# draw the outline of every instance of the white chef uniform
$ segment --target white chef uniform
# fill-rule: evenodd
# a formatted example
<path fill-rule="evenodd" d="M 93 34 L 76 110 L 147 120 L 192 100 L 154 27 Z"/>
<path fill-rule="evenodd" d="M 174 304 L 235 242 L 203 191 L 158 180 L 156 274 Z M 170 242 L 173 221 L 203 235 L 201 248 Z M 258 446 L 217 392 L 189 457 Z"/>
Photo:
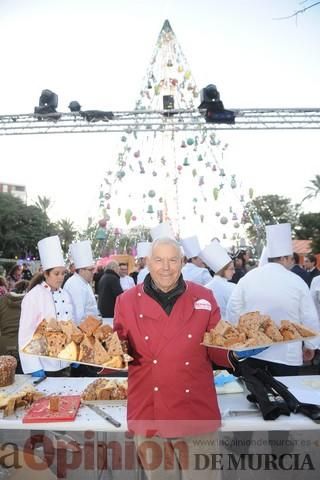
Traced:
<path fill-rule="evenodd" d="M 288 320 L 303 324 L 316 331 L 320 330 L 319 320 L 307 284 L 298 276 L 277 263 L 269 263 L 247 273 L 238 283 L 234 289 L 228 303 L 226 315 L 227 319 L 233 323 L 237 323 L 241 314 L 254 311 L 258 311 L 271 317 L 279 327 L 281 320 Z M 274 345 L 253 358 L 290 365 L 303 365 L 302 342 L 295 342 L 282 345 Z M 319 341 L 314 340 L 310 342 L 304 342 L 307 348 L 318 348 Z"/>
<path fill-rule="evenodd" d="M 137 278 L 137 284 L 143 283 L 143 282 L 145 278 L 149 272 L 149 269 L 146 265 L 144 268 L 139 271 Z"/>
<path fill-rule="evenodd" d="M 226 319 L 226 310 L 228 301 L 235 287 L 234 283 L 230 282 L 225 278 L 218 275 L 215 275 L 209 283 L 204 285 L 212 291 L 218 305 L 220 309 L 220 314 L 222 319 Z"/>
<path fill-rule="evenodd" d="M 128 275 L 124 276 L 126 277 L 120 277 L 120 284 L 123 291 L 127 290 L 135 286 L 135 282 L 134 282 L 133 278 Z"/>
<path fill-rule="evenodd" d="M 65 291 L 70 295 L 73 307 L 74 313 L 74 320 L 76 324 L 80 324 L 83 319 L 89 315 L 98 316 L 99 314 L 96 299 L 90 284 L 77 273 L 75 272 L 66 282 L 63 289 Z"/>
<path fill-rule="evenodd" d="M 317 276 L 312 280 L 310 288 L 310 292 L 314 302 L 316 308 L 318 313 L 319 320 L 320 322 L 320 276 Z"/>
<path fill-rule="evenodd" d="M 80 324 L 82 320 L 89 315 L 98 316 L 99 314 L 96 300 L 91 285 L 82 276 L 75 272 L 66 282 L 64 286 L 64 290 L 67 291 L 70 296 L 72 302 L 74 313 L 74 319 L 75 323 Z M 92 253 L 91 244 L 89 240 L 82 240 L 84 241 L 77 242 L 70 245 L 69 250 L 70 254 L 76 269 L 93 268 L 95 264 Z"/>
<path fill-rule="evenodd" d="M 19 349 L 23 348 L 31 339 L 39 323 L 44 319 L 56 318 L 58 320 L 69 320 L 73 318 L 73 309 L 69 295 L 61 289 L 52 292 L 46 282 L 42 282 L 25 295 L 22 304 L 18 338 L 19 344 Z M 56 360 L 32 356 L 20 353 L 21 365 L 24 373 L 31 373 L 39 370 L 52 371 L 57 371 L 69 366 L 69 363 Z"/>

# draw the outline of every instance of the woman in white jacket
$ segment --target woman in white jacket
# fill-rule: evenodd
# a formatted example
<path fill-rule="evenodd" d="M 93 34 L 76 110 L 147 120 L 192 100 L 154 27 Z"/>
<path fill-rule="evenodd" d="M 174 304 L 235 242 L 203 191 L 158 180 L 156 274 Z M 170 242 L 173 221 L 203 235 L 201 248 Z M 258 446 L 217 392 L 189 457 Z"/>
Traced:
<path fill-rule="evenodd" d="M 38 242 L 38 246 L 42 267 L 43 265 L 43 274 L 38 274 L 31 280 L 28 293 L 25 296 L 22 302 L 19 330 L 19 349 L 21 350 L 31 339 L 39 323 L 44 319 L 54 318 L 58 320 L 68 320 L 73 318 L 73 313 L 71 300 L 67 292 L 60 289 L 64 279 L 65 271 L 64 260 L 59 238 L 56 236 L 48 237 Z M 65 376 L 67 372 L 68 363 L 52 359 L 38 357 L 20 353 L 21 365 L 24 373 L 30 373 L 34 376 Z"/>

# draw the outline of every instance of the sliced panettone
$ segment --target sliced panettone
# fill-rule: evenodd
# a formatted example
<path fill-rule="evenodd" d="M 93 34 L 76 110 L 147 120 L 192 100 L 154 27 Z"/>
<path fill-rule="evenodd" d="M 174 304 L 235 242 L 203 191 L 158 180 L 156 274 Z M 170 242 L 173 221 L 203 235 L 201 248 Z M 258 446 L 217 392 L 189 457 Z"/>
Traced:
<path fill-rule="evenodd" d="M 37 355 L 48 355 L 48 348 L 47 341 L 46 337 L 42 336 L 38 338 L 34 338 L 24 347 L 23 351 L 30 354 Z"/>
<path fill-rule="evenodd" d="M 34 339 L 37 338 L 44 336 L 45 333 L 47 328 L 48 323 L 47 320 L 43 319 L 38 325 L 34 333 L 33 337 Z"/>
<path fill-rule="evenodd" d="M 49 332 L 61 332 L 62 330 L 60 324 L 61 322 L 58 321 L 54 318 L 50 318 L 47 323 L 46 331 Z"/>
<path fill-rule="evenodd" d="M 49 356 L 56 357 L 58 357 L 59 353 L 65 348 L 66 344 L 66 335 L 62 332 L 55 331 L 51 332 L 46 332 L 46 336 L 48 347 L 48 352 Z"/>
<path fill-rule="evenodd" d="M 101 325 L 94 331 L 93 336 L 101 342 L 108 338 L 113 332 L 113 330 L 111 326 L 107 324 L 103 325 Z"/>
<path fill-rule="evenodd" d="M 111 337 L 111 339 L 109 343 L 108 344 L 108 354 L 111 356 L 122 355 L 123 353 L 123 351 L 121 343 L 119 338 L 117 332 L 114 332 Z"/>
<path fill-rule="evenodd" d="M 286 320 L 281 320 L 281 324 L 279 329 L 284 339 L 285 340 L 289 340 L 298 339 L 302 338 L 302 337 L 296 328 L 290 321 Z"/>
<path fill-rule="evenodd" d="M 77 359 L 81 362 L 88 363 L 94 363 L 94 339 L 93 337 L 89 337 L 85 335 L 80 345 L 79 358 Z"/>
<path fill-rule="evenodd" d="M 295 327 L 299 334 L 303 337 L 308 337 L 318 335 L 315 331 L 310 329 L 305 326 L 304 325 L 293 322 L 290 323 Z"/>
<path fill-rule="evenodd" d="M 269 345 L 273 343 L 272 339 L 263 332 L 264 331 L 259 330 L 255 332 L 254 336 L 251 337 L 253 344 L 258 346 L 261 345 Z"/>
<path fill-rule="evenodd" d="M 105 349 L 98 339 L 95 339 L 94 344 L 94 363 L 100 365 L 101 365 L 109 359 L 109 357 L 110 357 Z"/>
<path fill-rule="evenodd" d="M 264 333 L 269 337 L 275 342 L 283 341 L 283 336 L 274 321 L 269 317 L 263 322 Z"/>
<path fill-rule="evenodd" d="M 105 361 L 102 366 L 106 368 L 124 368 L 123 359 L 121 355 L 116 355 L 114 356 L 110 356 L 109 360 Z"/>
<path fill-rule="evenodd" d="M 248 337 L 252 337 L 253 333 L 259 330 L 263 321 L 263 318 L 261 318 L 260 312 L 256 311 L 254 312 L 249 312 L 240 316 L 238 324 L 238 327 L 240 331 L 245 333 Z"/>
<path fill-rule="evenodd" d="M 84 337 L 84 333 L 74 324 L 73 323 L 73 328 L 71 336 L 72 339 L 76 344 L 80 344 Z"/>
<path fill-rule="evenodd" d="M 100 326 L 102 322 L 97 318 L 92 316 L 88 316 L 87 318 L 80 323 L 79 327 L 81 330 L 83 332 L 89 337 L 93 335 L 94 331 Z"/>
<path fill-rule="evenodd" d="M 63 350 L 62 349 L 58 355 L 58 359 L 59 358 L 62 360 L 76 361 L 78 358 L 78 352 L 79 348 L 77 344 L 73 341 L 71 341 Z"/>
<path fill-rule="evenodd" d="M 70 320 L 60 321 L 60 326 L 62 331 L 66 336 L 66 343 L 68 344 L 72 341 L 72 337 L 73 327 L 74 325 L 72 321 Z"/>

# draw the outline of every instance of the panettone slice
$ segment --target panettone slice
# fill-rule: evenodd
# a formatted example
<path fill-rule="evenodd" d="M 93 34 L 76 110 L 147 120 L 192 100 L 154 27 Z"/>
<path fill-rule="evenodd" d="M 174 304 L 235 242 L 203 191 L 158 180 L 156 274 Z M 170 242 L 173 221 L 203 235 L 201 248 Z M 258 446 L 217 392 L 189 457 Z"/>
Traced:
<path fill-rule="evenodd" d="M 81 362 L 88 363 L 94 363 L 94 339 L 93 337 L 89 337 L 85 335 L 80 345 L 79 358 L 77 359 Z"/>

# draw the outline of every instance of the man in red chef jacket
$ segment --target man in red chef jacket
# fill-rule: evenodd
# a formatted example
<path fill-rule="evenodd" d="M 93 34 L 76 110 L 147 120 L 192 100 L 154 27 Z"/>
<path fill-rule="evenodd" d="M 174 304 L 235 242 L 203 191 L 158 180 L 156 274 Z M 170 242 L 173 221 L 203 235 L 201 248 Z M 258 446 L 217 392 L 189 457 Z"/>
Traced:
<path fill-rule="evenodd" d="M 161 238 L 154 241 L 147 262 L 149 272 L 143 283 L 127 291 L 117 298 L 114 326 L 120 338 L 128 341 L 129 353 L 134 359 L 129 365 L 128 378 L 128 425 L 134 436 L 140 458 L 148 479 L 218 479 L 221 466 L 212 456 L 217 450 L 217 433 L 221 419 L 213 380 L 212 363 L 230 368 L 227 351 L 201 346 L 204 333 L 215 327 L 220 319 L 220 312 L 211 290 L 197 284 L 183 280 L 181 273 L 182 259 L 180 245 L 173 239 Z"/>

